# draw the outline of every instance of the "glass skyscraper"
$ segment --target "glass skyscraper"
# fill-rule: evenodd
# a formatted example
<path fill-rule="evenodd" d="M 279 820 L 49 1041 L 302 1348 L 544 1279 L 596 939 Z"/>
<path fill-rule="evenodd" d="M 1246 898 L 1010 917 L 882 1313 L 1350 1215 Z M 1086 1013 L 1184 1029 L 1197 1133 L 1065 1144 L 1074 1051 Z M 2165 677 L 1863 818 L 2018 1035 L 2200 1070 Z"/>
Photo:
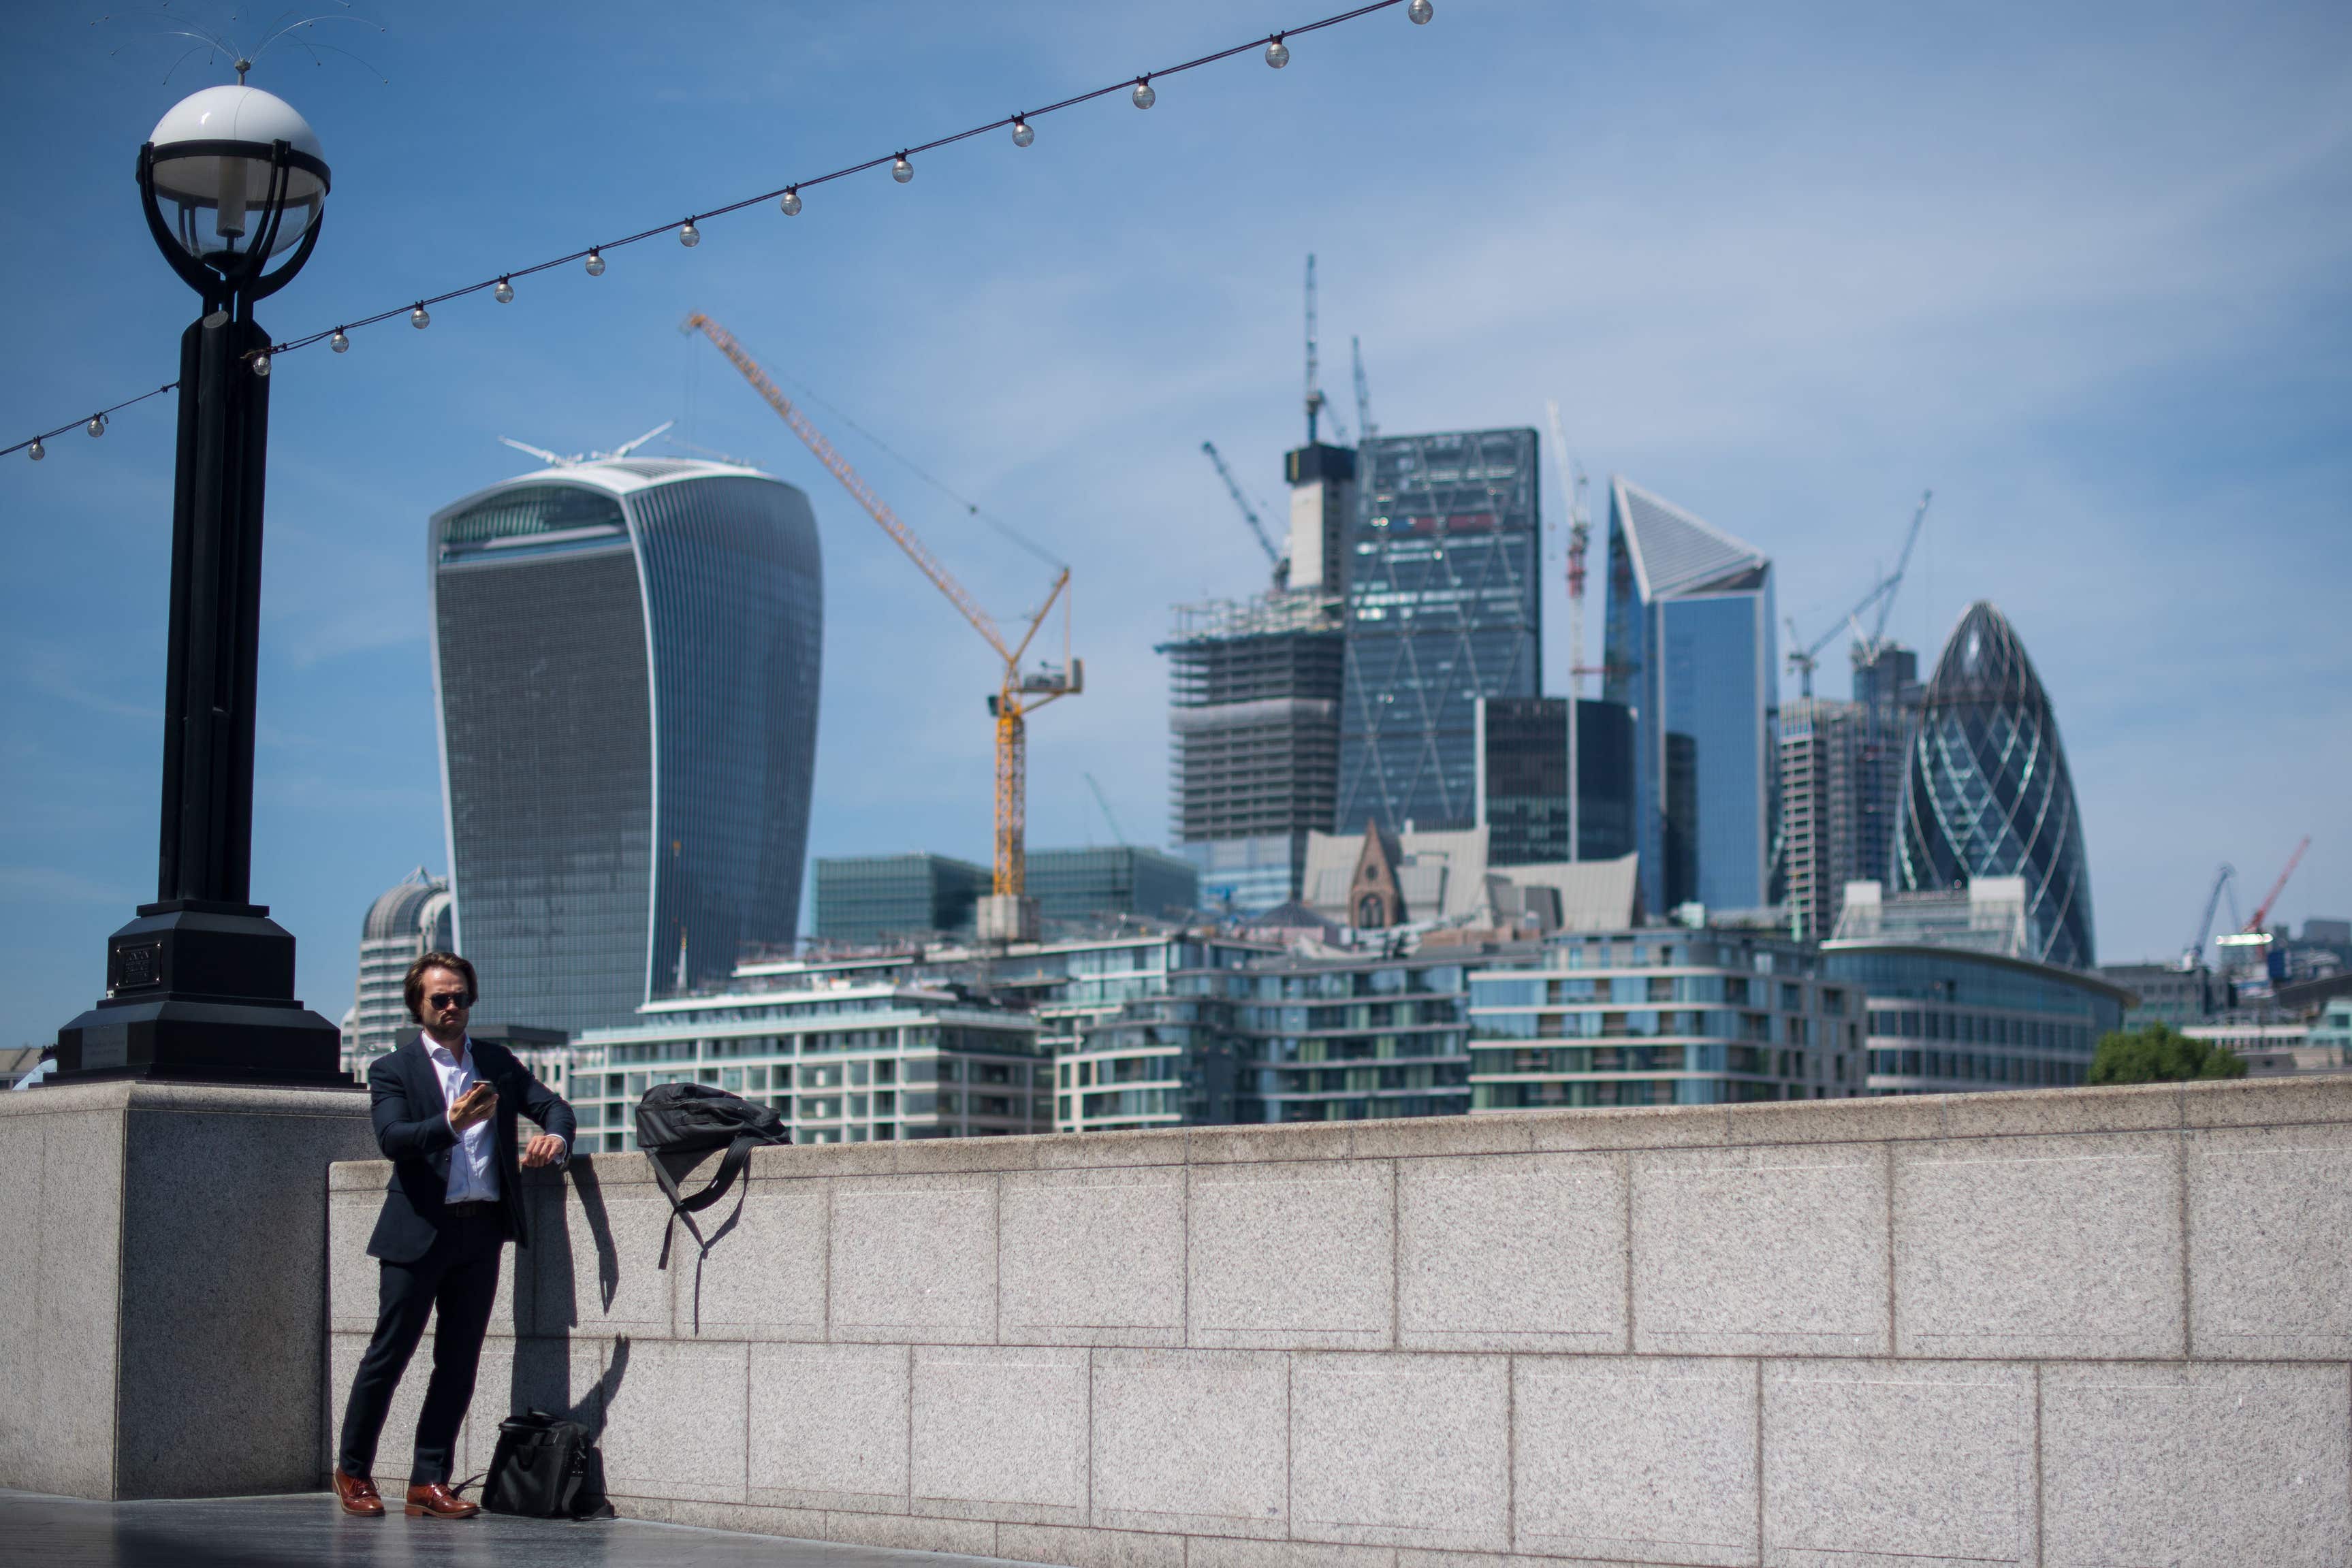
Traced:
<path fill-rule="evenodd" d="M 1538 446 L 1532 429 L 1372 438 L 1358 448 L 1356 515 L 1342 555 L 1347 619 L 1340 723 L 1340 774 L 1333 831 L 1360 833 L 1368 821 L 1384 831 L 1466 830 L 1475 821 L 1478 762 L 1475 704 L 1480 697 L 1534 697 L 1541 693 Z"/>
<path fill-rule="evenodd" d="M 992 868 L 937 853 L 912 852 L 890 855 L 818 858 L 814 875 L 815 936 L 822 941 L 868 943 L 911 940 L 973 929 L 977 900 L 992 891 Z"/>
<path fill-rule="evenodd" d="M 1910 891 L 1946 890 L 1979 877 L 2015 876 L 2024 880 L 2031 958 L 2084 970 L 2095 964 L 2087 862 L 2071 778 L 2050 701 L 2010 622 L 1989 602 L 1978 601 L 1966 612 L 1949 639 L 1927 685 L 1902 787 L 1895 861 L 1901 888 Z"/>
<path fill-rule="evenodd" d="M 1483 698 L 1480 707 L 1482 722 L 1481 821 L 1489 830 L 1488 865 L 1496 867 L 1585 860 L 1612 860 L 1631 852 L 1633 716 L 1621 705 L 1588 698 L 1577 702 L 1579 795 L 1576 803 L 1577 850 L 1570 852 L 1567 730 L 1569 698 Z"/>
<path fill-rule="evenodd" d="M 1119 845 L 1077 848 L 1029 850 L 1026 858 L 1026 881 L 1030 894 L 1037 899 L 1041 922 L 1066 927 L 1117 921 L 1129 915 L 1179 922 L 1191 915 L 1199 904 L 1199 873 L 1193 865 L 1181 859 L 1147 847 Z"/>
<path fill-rule="evenodd" d="M 814 515 L 803 492 L 752 469 L 710 463 L 633 458 L 565 464 L 480 491 L 434 515 L 427 531 L 435 679 L 458 944 L 482 970 L 481 1019 L 578 1030 L 625 1024 L 647 999 L 730 977 L 744 948 L 788 945 L 796 935 L 814 755 L 823 623 L 821 555 Z"/>
<path fill-rule="evenodd" d="M 1661 915 L 1692 900 L 1711 908 L 1747 909 L 1769 904 L 1779 769 L 1777 658 L 1771 564 L 1761 551 L 1617 476 L 1612 479 L 1603 695 L 1635 712 L 1634 829 L 1644 907 Z"/>

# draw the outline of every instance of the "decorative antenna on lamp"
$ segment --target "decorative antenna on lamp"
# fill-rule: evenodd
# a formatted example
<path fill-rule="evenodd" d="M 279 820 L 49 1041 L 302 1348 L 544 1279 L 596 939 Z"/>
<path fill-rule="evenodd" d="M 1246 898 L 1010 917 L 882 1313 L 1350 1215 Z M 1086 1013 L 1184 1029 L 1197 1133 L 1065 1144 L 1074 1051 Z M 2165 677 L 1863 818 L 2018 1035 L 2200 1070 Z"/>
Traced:
<path fill-rule="evenodd" d="M 251 50 L 242 49 L 226 31 L 216 31 L 183 16 L 165 13 L 163 18 L 181 25 L 149 33 L 149 37 L 177 37 L 192 41 L 167 69 L 163 79 L 166 83 L 181 66 L 200 51 L 207 56 L 207 65 L 219 56 L 227 56 L 238 86 L 247 86 L 247 76 L 268 48 L 282 39 L 311 56 L 315 66 L 324 67 L 320 51 L 336 53 L 354 62 L 388 87 L 389 81 L 372 62 L 340 46 L 319 42 L 310 31 L 320 22 L 351 22 L 377 26 L 380 33 L 389 30 L 372 19 L 350 14 L 348 4 L 342 12 L 299 17 L 272 28 Z M 122 45 L 109 52 L 110 57 L 121 55 Z M 110 16 L 100 18 L 101 22 L 125 19 Z"/>

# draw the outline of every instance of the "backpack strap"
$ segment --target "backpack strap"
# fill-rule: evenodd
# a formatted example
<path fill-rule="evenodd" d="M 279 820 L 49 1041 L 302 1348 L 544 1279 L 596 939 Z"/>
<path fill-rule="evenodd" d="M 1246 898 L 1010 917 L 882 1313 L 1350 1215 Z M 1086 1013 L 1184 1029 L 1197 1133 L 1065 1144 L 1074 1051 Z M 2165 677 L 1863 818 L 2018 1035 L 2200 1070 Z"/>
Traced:
<path fill-rule="evenodd" d="M 718 1203 L 747 1171 L 751 1150 L 765 1141 L 748 1130 L 736 1135 L 709 1183 L 690 1197 L 682 1195 L 674 1177 L 659 1156 L 649 1156 L 657 1182 L 672 1203 L 672 1214 L 666 1224 L 656 1270 L 667 1270 L 674 1226 L 682 1221 L 698 1247 L 693 1307 L 694 1333 L 699 1333 L 699 1291 L 703 1266 L 714 1239 L 706 1239 L 695 1219 L 695 1214 Z M 745 1180 L 730 1222 L 740 1214 L 748 1197 L 749 1183 Z"/>

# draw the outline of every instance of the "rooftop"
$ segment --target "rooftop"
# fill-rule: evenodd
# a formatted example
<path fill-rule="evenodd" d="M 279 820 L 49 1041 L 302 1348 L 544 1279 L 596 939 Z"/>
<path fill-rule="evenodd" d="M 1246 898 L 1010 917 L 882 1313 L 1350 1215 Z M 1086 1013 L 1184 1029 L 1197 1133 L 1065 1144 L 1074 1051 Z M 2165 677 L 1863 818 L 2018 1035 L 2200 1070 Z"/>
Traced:
<path fill-rule="evenodd" d="M 1340 599 L 1307 591 L 1276 592 L 1255 598 L 1175 605 L 1171 643 L 1162 645 L 1160 651 L 1184 642 L 1265 636 L 1307 632 L 1339 632 L 1344 606 Z"/>
<path fill-rule="evenodd" d="M 1616 517 L 1622 525 L 1644 601 L 1678 594 L 1751 587 L 1769 562 L 1758 549 L 1617 476 L 1612 480 Z"/>

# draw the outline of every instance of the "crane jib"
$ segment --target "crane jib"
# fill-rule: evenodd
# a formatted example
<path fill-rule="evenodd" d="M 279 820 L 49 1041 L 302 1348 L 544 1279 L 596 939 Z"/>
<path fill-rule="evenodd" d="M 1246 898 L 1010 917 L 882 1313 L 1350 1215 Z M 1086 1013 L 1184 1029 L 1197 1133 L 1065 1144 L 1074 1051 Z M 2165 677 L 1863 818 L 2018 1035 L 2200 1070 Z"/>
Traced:
<path fill-rule="evenodd" d="M 851 465 L 724 328 L 698 311 L 685 319 L 684 330 L 699 330 L 737 370 L 877 525 L 990 645 L 1003 664 L 999 689 L 987 702 L 995 730 L 993 891 L 999 896 L 1021 897 L 1025 886 L 1025 715 L 1062 696 L 1078 695 L 1083 689 L 1083 665 L 1067 653 L 1068 567 L 1060 568 L 1042 605 L 1027 618 L 1017 643 L 1009 643 L 995 620 L 878 497 Z M 1065 653 L 1063 665 L 1023 673 L 1019 664 L 1058 601 L 1065 608 Z"/>

